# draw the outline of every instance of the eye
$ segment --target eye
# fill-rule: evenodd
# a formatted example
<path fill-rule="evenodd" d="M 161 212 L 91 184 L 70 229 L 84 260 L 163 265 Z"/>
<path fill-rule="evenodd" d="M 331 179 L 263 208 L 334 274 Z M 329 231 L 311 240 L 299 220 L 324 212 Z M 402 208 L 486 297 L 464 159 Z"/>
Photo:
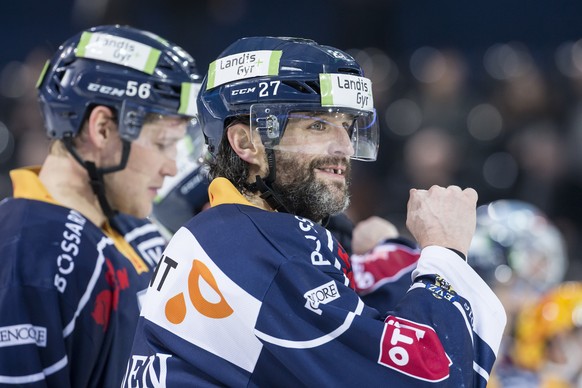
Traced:
<path fill-rule="evenodd" d="M 176 142 L 159 142 L 155 144 L 158 150 L 162 152 L 167 152 L 167 151 L 172 149 L 175 146 Z"/>
<path fill-rule="evenodd" d="M 308 130 L 309 129 L 317 131 L 321 131 L 325 130 L 325 122 L 320 120 L 316 121 L 315 121 L 308 126 Z"/>

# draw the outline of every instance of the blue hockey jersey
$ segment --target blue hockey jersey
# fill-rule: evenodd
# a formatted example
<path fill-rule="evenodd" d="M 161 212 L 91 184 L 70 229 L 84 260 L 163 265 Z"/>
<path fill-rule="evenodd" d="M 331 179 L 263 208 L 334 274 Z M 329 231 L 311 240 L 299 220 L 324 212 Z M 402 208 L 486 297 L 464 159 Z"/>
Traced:
<path fill-rule="evenodd" d="M 455 253 L 445 248 L 433 246 L 424 249 L 414 271 L 412 286 L 392 311 L 381 312 L 364 304 L 354 289 L 351 266 L 346 253 L 326 229 L 306 219 L 285 213 L 269 212 L 253 206 L 224 178 L 212 181 L 210 189 L 211 208 L 197 215 L 175 234 L 164 253 L 148 289 L 123 383 L 126 387 L 239 386 L 421 386 L 485 387 L 497 353 L 506 318 L 501 303 L 474 271 Z"/>
<path fill-rule="evenodd" d="M 138 296 L 144 293 L 165 244 L 156 227 L 146 220 L 141 220 L 125 215 L 120 215 L 102 229 L 93 224 L 77 211 L 61 206 L 52 199 L 33 170 L 23 169 L 11 172 L 15 196 L 0 202 L 0 386 L 51 387 L 118 387 L 121 383 L 125 364 L 129 355 L 139 312 Z"/>

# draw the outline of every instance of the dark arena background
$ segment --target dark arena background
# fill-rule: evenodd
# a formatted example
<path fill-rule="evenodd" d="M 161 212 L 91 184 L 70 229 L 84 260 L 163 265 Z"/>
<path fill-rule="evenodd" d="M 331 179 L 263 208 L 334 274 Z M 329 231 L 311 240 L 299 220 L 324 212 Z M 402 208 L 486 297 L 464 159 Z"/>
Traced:
<path fill-rule="evenodd" d="M 375 214 L 388 219 L 403 229 L 409 187 L 428 188 L 431 184 L 473 186 L 479 193 L 479 205 L 498 199 L 515 199 L 529 202 L 543 211 L 561 230 L 567 242 L 570 261 L 569 278 L 581 277 L 582 193 L 582 3 L 571 0 L 540 1 L 380 0 L 297 0 L 289 4 L 260 0 L 74 0 L 3 1 L 0 7 L 0 33 L 3 39 L 0 54 L 0 199 L 10 195 L 9 169 L 41 163 L 48 149 L 33 87 L 44 62 L 62 41 L 82 29 L 99 24 L 126 24 L 153 31 L 179 44 L 194 56 L 202 73 L 223 48 L 239 37 L 257 35 L 300 36 L 344 49 L 357 58 L 374 84 L 374 96 L 382 131 L 379 159 L 373 163 L 354 163 L 352 204 L 348 213 L 354 222 Z"/>

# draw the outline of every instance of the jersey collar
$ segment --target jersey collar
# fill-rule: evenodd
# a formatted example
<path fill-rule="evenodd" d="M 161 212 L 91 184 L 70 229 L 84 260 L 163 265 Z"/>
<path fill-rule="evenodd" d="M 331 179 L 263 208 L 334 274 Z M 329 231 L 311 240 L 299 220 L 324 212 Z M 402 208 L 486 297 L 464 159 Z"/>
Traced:
<path fill-rule="evenodd" d="M 39 178 L 40 166 L 35 166 L 31 167 L 21 168 L 10 171 L 10 175 L 13 187 L 13 197 L 18 198 L 43 201 L 51 203 L 56 205 L 60 205 L 49 193 Z"/>
<path fill-rule="evenodd" d="M 221 177 L 213 179 L 209 186 L 208 190 L 211 207 L 223 204 L 240 204 L 249 206 L 260 207 L 248 201 L 235 187 L 228 179 Z"/>

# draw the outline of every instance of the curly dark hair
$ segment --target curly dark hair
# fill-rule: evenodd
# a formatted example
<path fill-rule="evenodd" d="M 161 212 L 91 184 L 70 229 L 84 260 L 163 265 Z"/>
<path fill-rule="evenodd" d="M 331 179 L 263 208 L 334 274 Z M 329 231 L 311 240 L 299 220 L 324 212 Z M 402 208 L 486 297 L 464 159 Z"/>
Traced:
<path fill-rule="evenodd" d="M 240 158 L 232 148 L 230 144 L 225 129 L 225 133 L 222 138 L 214 158 L 208 161 L 209 171 L 210 180 L 219 177 L 223 177 L 227 179 L 242 193 L 248 193 L 253 192 L 253 186 L 247 182 L 249 175 L 249 164 Z M 239 124 L 250 125 L 249 116 L 237 116 L 224 123 L 227 130 L 231 125 Z"/>

